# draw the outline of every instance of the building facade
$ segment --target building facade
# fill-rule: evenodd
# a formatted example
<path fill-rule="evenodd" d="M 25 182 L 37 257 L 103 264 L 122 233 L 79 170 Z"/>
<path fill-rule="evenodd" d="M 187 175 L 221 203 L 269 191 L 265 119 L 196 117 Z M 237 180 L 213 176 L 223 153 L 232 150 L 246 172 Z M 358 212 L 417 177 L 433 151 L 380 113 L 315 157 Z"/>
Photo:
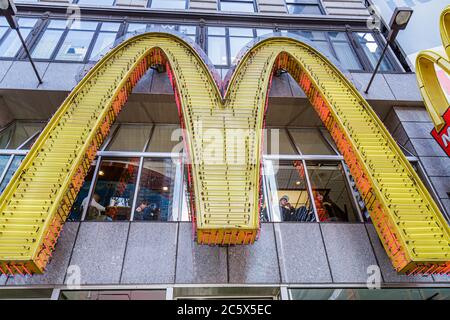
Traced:
<path fill-rule="evenodd" d="M 146 72 L 136 86 L 92 163 L 73 205 L 46 271 L 41 275 L 0 275 L 0 298 L 84 299 L 160 299 L 231 297 L 249 297 L 275 299 L 362 299 L 366 298 L 445 299 L 450 298 L 450 277 L 445 275 L 403 275 L 395 271 L 384 249 L 345 160 L 302 89 L 289 73 L 281 72 L 273 78 L 267 106 L 262 185 L 261 229 L 258 240 L 252 245 L 220 246 L 197 245 L 194 239 L 185 158 L 176 152 L 182 141 L 179 116 L 167 70 L 155 68 Z M 450 216 L 450 160 L 430 135 L 433 125 L 423 104 L 414 73 L 398 45 L 391 47 L 368 94 L 363 93 L 385 43 L 386 28 L 382 25 L 380 31 L 370 27 L 369 0 L 173 0 L 31 1 L 16 1 L 20 28 L 43 80 L 42 85 L 38 82 L 17 37 L 4 20 L 0 20 L 0 193 L 4 189 L 48 121 L 75 86 L 103 55 L 126 39 L 141 33 L 153 31 L 175 32 L 196 44 L 197 49 L 205 53 L 221 78 L 225 79 L 240 53 L 250 42 L 273 33 L 306 41 L 336 64 L 370 104 L 416 171 L 447 221 Z M 284 197 L 295 208 L 287 214 L 279 206 Z"/>

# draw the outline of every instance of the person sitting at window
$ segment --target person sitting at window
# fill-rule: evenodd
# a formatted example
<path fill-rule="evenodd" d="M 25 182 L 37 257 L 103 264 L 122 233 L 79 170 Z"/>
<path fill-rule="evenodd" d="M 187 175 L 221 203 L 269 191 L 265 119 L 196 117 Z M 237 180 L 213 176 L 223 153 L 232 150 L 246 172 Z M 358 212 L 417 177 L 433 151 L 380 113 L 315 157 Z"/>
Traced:
<path fill-rule="evenodd" d="M 160 210 L 155 203 L 153 203 L 144 210 L 143 219 L 146 220 L 151 220 L 156 221 L 154 220 L 159 220 L 160 216 Z"/>
<path fill-rule="evenodd" d="M 148 207 L 148 201 L 144 200 L 136 207 L 136 209 L 134 213 L 134 220 L 144 220 L 144 213 L 145 211 Z"/>
<path fill-rule="evenodd" d="M 328 194 L 323 195 L 319 193 L 318 196 L 318 200 L 322 202 L 321 203 L 323 208 L 326 212 L 328 216 L 328 218 L 324 221 L 347 221 L 347 213 L 342 210 L 339 206 L 332 201 Z"/>
<path fill-rule="evenodd" d="M 95 193 L 92 198 L 90 205 L 88 206 L 87 215 L 87 220 L 91 220 L 104 221 L 106 216 L 104 213 L 105 213 L 106 208 L 99 204 L 100 199 L 99 195 Z M 82 210 L 88 205 L 88 201 L 89 201 L 88 197 L 87 197 L 83 199 L 81 206 Z"/>
<path fill-rule="evenodd" d="M 286 194 L 280 198 L 279 207 L 280 205 L 280 212 L 284 221 L 297 221 L 296 211 L 294 207 L 289 203 L 289 198 Z"/>

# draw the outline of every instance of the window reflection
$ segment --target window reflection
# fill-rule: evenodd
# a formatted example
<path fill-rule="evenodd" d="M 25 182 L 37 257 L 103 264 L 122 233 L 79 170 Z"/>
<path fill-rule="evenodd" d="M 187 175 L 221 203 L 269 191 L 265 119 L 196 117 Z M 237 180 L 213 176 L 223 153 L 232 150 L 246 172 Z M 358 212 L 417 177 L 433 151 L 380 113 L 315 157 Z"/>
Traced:
<path fill-rule="evenodd" d="M 264 154 L 274 154 L 272 155 L 279 154 L 288 155 L 299 154 L 294 148 L 288 135 L 284 128 L 268 128 L 264 130 L 264 148 L 263 150 Z"/>
<path fill-rule="evenodd" d="M 113 138 L 111 142 L 107 147 L 107 151 L 128 151 L 141 152 L 143 151 L 148 140 L 152 129 L 152 125 L 121 124 L 118 130 Z"/>
<path fill-rule="evenodd" d="M 321 222 L 359 222 L 358 215 L 353 202 L 350 197 L 350 193 L 341 163 L 332 163 L 308 161 L 307 167 L 315 204 L 319 218 Z"/>
<path fill-rule="evenodd" d="M 286 0 L 287 9 L 290 14 L 323 14 L 323 13 L 320 7 L 319 0 Z"/>
<path fill-rule="evenodd" d="M 10 156 L 6 155 L 0 155 L 0 177 L 1 177 L 4 170 L 5 169 L 8 162 L 10 158 Z"/>
<path fill-rule="evenodd" d="M 88 205 L 86 219 L 96 221 L 106 221 L 129 220 L 131 213 L 131 209 L 133 201 L 138 171 L 139 159 L 135 158 L 119 158 L 115 159 L 102 159 L 97 177 L 97 181 L 94 190 L 89 206 L 87 198 L 83 199 L 82 206 Z"/>
<path fill-rule="evenodd" d="M 33 141 L 29 141 L 30 138 L 40 131 L 41 131 L 45 124 L 37 122 L 30 122 L 16 121 L 3 131 L 0 134 L 0 149 L 17 149 L 20 147 L 23 149 L 31 146 L 35 139 Z M 25 144 L 23 143 L 28 142 Z"/>
<path fill-rule="evenodd" d="M 86 204 L 89 191 L 92 181 L 96 163 L 95 160 L 91 165 L 91 166 L 86 176 L 83 184 L 72 206 L 71 211 L 68 217 L 67 221 L 77 221 L 81 220 L 82 215 L 84 207 Z M 83 200 L 85 200 L 84 202 L 83 204 Z"/>
<path fill-rule="evenodd" d="M 176 152 L 181 151 L 175 146 L 182 146 L 182 132 L 179 125 L 156 125 L 152 134 L 151 139 L 146 151 L 149 152 Z"/>
<path fill-rule="evenodd" d="M 7 170 L 7 171 L 0 185 L 0 194 L 2 193 L 11 179 L 17 169 L 20 165 L 22 161 L 24 158 L 24 156 L 19 155 L 15 155 L 13 159 L 11 164 Z"/>
<path fill-rule="evenodd" d="M 379 46 L 372 33 L 356 33 L 357 39 L 367 56 L 373 68 L 375 67 L 380 57 L 383 49 Z M 395 69 L 389 60 L 387 56 L 385 56 L 382 61 L 380 68 L 381 71 L 394 71 Z"/>
<path fill-rule="evenodd" d="M 171 159 L 158 160 L 154 159 L 145 159 L 142 170 L 137 201 L 134 216 L 134 220 L 155 221 L 169 221 L 173 220 L 172 215 L 172 208 L 174 187 L 175 165 Z"/>
<path fill-rule="evenodd" d="M 255 6 L 253 0 L 232 0 L 228 1 L 224 0 L 220 0 L 220 10 L 223 11 L 245 12 L 255 12 Z"/>
<path fill-rule="evenodd" d="M 16 56 L 22 46 L 21 42 L 15 30 L 10 29 L 4 17 L 0 20 L 0 36 L 2 36 L 0 48 L 0 57 L 7 58 L 11 58 Z M 26 40 L 37 21 L 37 19 L 29 18 L 19 18 L 18 20 L 19 28 L 23 38 Z"/>
<path fill-rule="evenodd" d="M 307 128 L 303 129 L 288 129 L 295 143 L 300 150 L 302 154 L 307 155 L 337 155 L 321 134 L 319 130 L 315 128 Z"/>
<path fill-rule="evenodd" d="M 348 288 L 338 288 L 334 289 L 291 289 L 290 291 L 292 300 L 424 300 L 428 299 L 439 300 L 450 299 L 450 289 L 444 288 L 446 289 L 432 288 L 428 289 L 396 288 L 383 288 L 379 290 L 373 290 L 365 288 L 350 289 Z"/>
<path fill-rule="evenodd" d="M 290 222 L 310 222 L 315 221 L 315 216 L 308 192 L 304 166 L 301 161 L 290 161 L 280 163 L 278 170 L 275 174 L 277 199 L 278 201 L 278 206 L 273 206 L 278 209 L 281 221 Z"/>
<path fill-rule="evenodd" d="M 94 35 L 94 31 L 70 30 L 67 34 L 65 39 L 56 57 L 57 60 L 62 60 L 83 61 L 87 53 L 90 44 Z"/>
<path fill-rule="evenodd" d="M 185 9 L 186 7 L 186 0 L 151 0 L 151 8 L 158 9 Z"/>

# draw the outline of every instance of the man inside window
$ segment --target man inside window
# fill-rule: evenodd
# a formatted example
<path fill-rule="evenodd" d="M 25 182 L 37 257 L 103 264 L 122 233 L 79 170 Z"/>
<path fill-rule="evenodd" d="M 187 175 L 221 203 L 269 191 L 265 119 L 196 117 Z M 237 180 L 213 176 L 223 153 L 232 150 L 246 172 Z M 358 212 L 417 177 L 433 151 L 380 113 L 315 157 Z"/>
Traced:
<path fill-rule="evenodd" d="M 104 220 L 104 215 L 103 213 L 105 212 L 106 208 L 99 204 L 100 199 L 99 195 L 95 193 L 92 198 L 90 205 L 88 207 L 87 216 L 87 220 Z M 88 197 L 87 197 L 83 199 L 81 206 L 83 210 L 88 204 Z"/>

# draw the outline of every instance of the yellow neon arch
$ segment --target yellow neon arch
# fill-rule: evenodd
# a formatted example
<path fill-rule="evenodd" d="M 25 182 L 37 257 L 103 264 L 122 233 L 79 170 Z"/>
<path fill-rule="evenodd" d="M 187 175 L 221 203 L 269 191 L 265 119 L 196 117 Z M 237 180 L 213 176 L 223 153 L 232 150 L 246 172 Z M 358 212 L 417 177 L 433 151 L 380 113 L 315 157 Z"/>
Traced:
<path fill-rule="evenodd" d="M 435 65 L 439 67 L 450 76 L 450 6 L 447 6 L 442 13 L 440 17 L 440 27 L 442 42 L 447 55 L 446 58 L 435 52 L 427 50 L 422 52 L 417 56 L 416 63 L 416 69 L 418 84 L 428 112 L 438 132 L 444 127 L 445 123 L 443 115 L 449 107 L 449 103 L 437 77 Z"/>
<path fill-rule="evenodd" d="M 47 264 L 64 222 L 96 152 L 135 84 L 150 66 L 164 65 L 174 87 L 175 97 L 187 134 L 185 138 L 191 162 L 190 182 L 193 187 L 193 202 L 196 218 L 197 242 L 207 244 L 247 244 L 255 241 L 259 224 L 258 213 L 261 137 L 259 133 L 263 125 L 268 91 L 273 73 L 280 68 L 289 71 L 303 89 L 336 142 L 347 163 L 366 202 L 381 240 L 396 269 L 405 272 L 449 272 L 450 249 L 449 244 L 449 229 L 439 210 L 413 169 L 371 108 L 346 78 L 323 56 L 306 44 L 292 39 L 275 37 L 261 41 L 245 54 L 232 77 L 224 98 L 204 63 L 192 47 L 175 36 L 162 33 L 146 33 L 128 40 L 109 52 L 72 91 L 41 134 L 0 198 L 0 268 L 5 273 L 42 273 Z M 228 134 L 230 128 L 241 129 L 244 134 L 231 138 Z M 218 132 L 223 134 L 218 142 L 210 139 Z M 211 145 L 216 150 L 218 154 L 210 154 Z"/>

